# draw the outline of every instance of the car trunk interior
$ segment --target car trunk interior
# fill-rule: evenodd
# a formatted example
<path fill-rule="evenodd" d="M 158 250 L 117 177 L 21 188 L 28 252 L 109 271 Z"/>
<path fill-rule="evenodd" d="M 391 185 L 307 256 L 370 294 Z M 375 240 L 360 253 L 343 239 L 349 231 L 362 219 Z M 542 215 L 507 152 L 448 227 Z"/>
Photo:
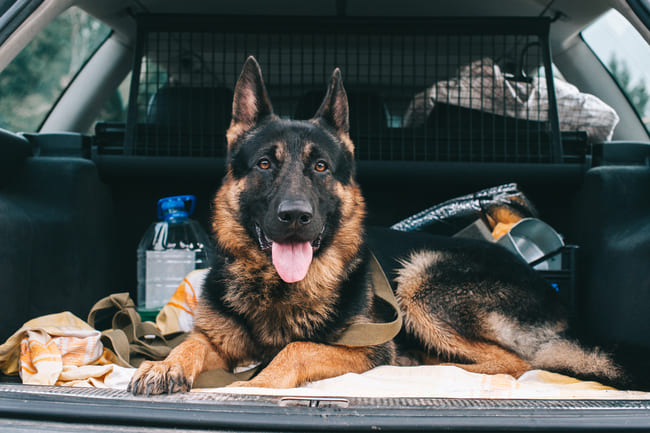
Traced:
<path fill-rule="evenodd" d="M 183 16 L 177 16 L 178 2 L 89 2 L 83 8 L 108 21 L 135 50 L 127 122 L 121 123 L 97 122 L 92 135 L 70 133 L 18 134 L 0 130 L 0 271 L 5 289 L 0 314 L 0 339 L 4 341 L 30 318 L 68 310 L 85 320 L 92 305 L 107 294 L 127 291 L 136 300 L 136 247 L 147 226 L 156 219 L 156 200 L 168 196 L 193 193 L 198 198 L 194 217 L 209 231 L 213 197 L 225 172 L 225 130 L 229 123 L 233 87 L 243 61 L 252 53 L 260 62 L 275 111 L 282 117 L 310 118 L 315 112 L 333 67 L 341 67 L 351 106 L 351 136 L 356 145 L 357 177 L 368 204 L 367 225 L 387 227 L 437 203 L 497 185 L 515 182 L 539 211 L 540 218 L 557 230 L 568 244 L 577 246 L 575 266 L 567 270 L 574 328 L 588 342 L 614 352 L 634 378 L 629 389 L 650 390 L 647 360 L 650 355 L 650 277 L 647 270 L 650 247 L 650 144 L 615 134 L 612 142 L 595 142 L 582 130 L 560 130 L 551 65 L 552 54 L 563 52 L 563 41 L 601 13 L 607 4 L 599 1 L 581 5 L 580 21 L 568 23 L 561 18 L 577 7 L 568 2 L 511 1 L 498 18 L 485 2 L 462 2 L 468 9 L 447 6 L 448 2 L 403 2 L 398 15 L 392 2 L 376 1 L 374 17 L 366 17 L 368 9 L 353 1 L 321 2 L 317 5 L 258 3 L 255 17 L 242 15 L 251 10 L 251 3 L 206 11 L 204 2 L 183 2 Z M 315 427 L 361 429 L 370 424 L 401 431 L 426 427 L 492 429 L 521 427 L 523 420 L 550 430 L 549 419 L 563 419 L 566 425 L 588 429 L 620 426 L 622 418 L 639 428 L 647 420 L 650 403 L 606 401 L 596 402 L 423 399 L 364 399 L 320 400 L 235 396 L 161 396 L 146 400 L 110 390 L 79 390 L 21 386 L 11 377 L 1 378 L 5 414 L 22 414 L 21 398 L 28 398 L 31 413 L 60 420 L 112 417 L 108 423 L 162 426 L 173 421 L 186 428 L 208 426 L 262 428 L 264 418 L 278 429 L 308 430 Z M 492 82 L 475 72 L 495 63 L 511 85 L 548 90 L 548 105 L 529 106 L 508 117 Z M 453 93 L 463 70 L 479 85 L 467 94 Z M 457 223 L 430 227 L 433 233 L 451 235 L 462 228 Z M 426 107 L 424 91 L 434 86 L 440 96 L 434 107 Z M 130 3 L 129 18 L 117 4 Z M 260 16 L 268 13 L 278 16 L 274 22 Z M 469 9 L 481 17 L 463 17 Z M 398 417 L 410 417 L 407 429 Z M 352 420 L 350 410 L 363 417 Z"/>

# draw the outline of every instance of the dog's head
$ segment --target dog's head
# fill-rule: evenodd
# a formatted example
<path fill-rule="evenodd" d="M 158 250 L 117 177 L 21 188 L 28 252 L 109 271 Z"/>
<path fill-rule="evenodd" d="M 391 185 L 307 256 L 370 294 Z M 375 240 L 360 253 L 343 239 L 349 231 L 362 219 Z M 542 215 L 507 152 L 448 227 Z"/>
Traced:
<path fill-rule="evenodd" d="M 234 91 L 232 120 L 227 134 L 228 156 L 227 174 L 215 202 L 215 216 L 213 225 L 220 247 L 234 257 L 246 257 L 270 261 L 281 279 L 290 284 L 303 280 L 314 266 L 332 267 L 331 272 L 335 272 L 358 251 L 361 240 L 361 226 L 364 213 L 364 204 L 354 177 L 354 147 L 349 135 L 347 95 L 343 87 L 340 70 L 334 70 L 324 100 L 312 119 L 303 121 L 281 119 L 275 115 L 264 85 L 260 68 L 254 58 L 248 57 Z M 252 249 L 264 254 L 252 253 Z"/>

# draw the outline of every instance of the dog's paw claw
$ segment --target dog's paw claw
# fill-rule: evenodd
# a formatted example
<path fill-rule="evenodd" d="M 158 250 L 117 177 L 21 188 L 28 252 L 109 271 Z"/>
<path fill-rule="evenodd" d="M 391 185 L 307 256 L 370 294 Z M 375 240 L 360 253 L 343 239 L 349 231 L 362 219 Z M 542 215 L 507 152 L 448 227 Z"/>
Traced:
<path fill-rule="evenodd" d="M 190 381 L 186 378 L 180 365 L 169 365 L 164 362 L 144 362 L 135 373 L 126 389 L 134 395 L 142 395 L 147 396 L 165 393 L 182 392 L 189 391 L 189 385 Z"/>
<path fill-rule="evenodd" d="M 173 392 L 175 382 L 174 382 L 173 378 L 169 378 L 168 390 L 168 394 L 172 394 L 174 391 Z"/>

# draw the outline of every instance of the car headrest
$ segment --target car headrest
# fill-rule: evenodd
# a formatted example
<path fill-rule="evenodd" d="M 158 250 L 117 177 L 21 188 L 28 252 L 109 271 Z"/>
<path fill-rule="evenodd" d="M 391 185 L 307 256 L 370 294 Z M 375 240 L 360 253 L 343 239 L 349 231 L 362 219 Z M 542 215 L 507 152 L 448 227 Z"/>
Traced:
<path fill-rule="evenodd" d="M 192 128 L 192 133 L 221 134 L 227 129 L 231 119 L 233 92 L 229 89 L 221 87 L 207 87 L 165 86 L 160 88 L 150 101 L 147 110 L 147 123 L 183 128 Z"/>
<path fill-rule="evenodd" d="M 347 94 L 349 106 L 349 113 L 350 133 L 353 138 L 358 135 L 366 136 L 376 134 L 378 129 L 386 129 L 388 126 L 388 118 L 387 109 L 383 97 L 376 92 L 366 91 L 348 90 Z M 324 92 L 313 90 L 303 95 L 298 102 L 294 115 L 296 119 L 307 119 L 312 118 L 318 109 L 324 97 Z"/>

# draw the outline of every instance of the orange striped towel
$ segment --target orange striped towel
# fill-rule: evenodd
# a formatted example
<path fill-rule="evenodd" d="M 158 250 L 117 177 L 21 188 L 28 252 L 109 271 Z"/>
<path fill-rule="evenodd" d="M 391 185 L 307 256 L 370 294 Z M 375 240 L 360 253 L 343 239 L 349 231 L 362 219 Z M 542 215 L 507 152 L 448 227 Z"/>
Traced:
<path fill-rule="evenodd" d="M 40 317 L 27 322 L 0 347 L 0 367 L 5 374 L 12 375 L 19 374 L 24 384 L 83 386 L 99 386 L 122 387 L 122 377 L 130 377 L 129 370 L 113 364 L 117 360 L 113 353 L 104 348 L 100 340 L 101 333 L 69 312 L 64 312 Z"/>
<path fill-rule="evenodd" d="M 178 332 L 188 332 L 192 330 L 193 324 L 194 314 L 204 281 L 208 273 L 209 269 L 199 269 L 188 274 L 167 303 L 156 317 L 156 324 L 164 336 Z"/>
<path fill-rule="evenodd" d="M 108 387 L 124 390 L 135 369 L 126 368 L 112 352 L 104 348 L 100 340 L 101 333 L 91 327 L 85 322 L 68 311 L 44 316 L 28 321 L 5 342 L 0 347 L 0 369 L 4 374 L 13 375 L 19 374 L 24 384 Z M 208 269 L 194 271 L 188 274 L 170 300 L 157 316 L 156 323 L 164 335 L 180 332 L 187 332 L 192 329 L 194 313 Z"/>
<path fill-rule="evenodd" d="M 19 373 L 24 384 L 52 384 L 56 383 L 63 370 L 64 365 L 77 367 L 95 363 L 101 356 L 103 352 L 103 346 L 99 339 L 101 335 L 100 331 L 67 329 L 68 330 L 57 330 L 57 334 L 52 334 L 39 330 L 27 330 L 25 336 L 21 342 L 20 369 Z"/>

